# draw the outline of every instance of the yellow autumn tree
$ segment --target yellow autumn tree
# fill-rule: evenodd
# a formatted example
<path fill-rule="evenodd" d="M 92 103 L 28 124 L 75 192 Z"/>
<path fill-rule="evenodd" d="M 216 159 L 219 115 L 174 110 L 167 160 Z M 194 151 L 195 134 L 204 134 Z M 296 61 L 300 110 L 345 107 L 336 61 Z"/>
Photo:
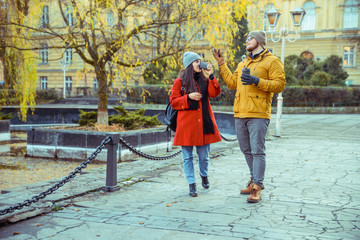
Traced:
<path fill-rule="evenodd" d="M 27 37 L 22 41 L 29 42 L 45 39 L 50 43 L 49 48 L 56 48 L 60 49 L 71 48 L 86 64 L 87 68 L 95 73 L 98 83 L 98 115 L 97 124 L 108 125 L 108 114 L 107 93 L 110 80 L 116 85 L 116 75 L 118 79 L 129 80 L 136 68 L 169 56 L 177 56 L 179 60 L 182 52 L 189 49 L 195 38 L 199 33 L 203 34 L 203 39 L 208 43 L 203 47 L 209 49 L 215 46 L 230 46 L 232 41 L 233 33 L 237 31 L 238 26 L 234 20 L 244 16 L 248 7 L 252 5 L 263 5 L 265 1 L 239 0 L 223 0 L 219 1 L 205 0 L 196 1 L 192 0 L 68 0 L 48 0 L 46 4 L 56 3 L 59 18 L 53 26 L 48 24 L 39 28 L 39 24 L 32 21 L 26 21 L 21 24 L 11 23 L 17 28 L 21 28 L 23 35 L 27 31 L 37 38 Z M 39 8 L 36 12 L 41 12 L 43 1 L 36 5 L 37 0 L 28 0 L 31 6 L 35 6 Z M 30 19 L 41 18 L 37 13 L 33 17 L 31 12 L 25 17 Z M 18 38 L 14 38 L 19 44 L 22 43 Z M 156 52 L 151 51 L 155 46 Z"/>
<path fill-rule="evenodd" d="M 1 37 L 0 48 L 0 59 L 3 64 L 4 68 L 5 85 L 4 89 L 1 93 L 3 101 L 8 95 L 14 95 L 20 99 L 20 114 L 23 121 L 26 121 L 26 117 L 29 107 L 34 110 L 35 106 L 36 74 L 36 66 L 37 60 L 35 55 L 34 55 L 32 43 L 33 42 L 32 29 L 28 29 L 24 27 L 27 24 L 31 25 L 34 18 L 30 17 L 30 12 L 33 17 L 39 13 L 39 8 L 31 5 L 29 0 L 4 0 L 1 2 L 0 13 L 0 33 Z M 35 6 L 36 6 L 36 1 L 34 1 Z"/>

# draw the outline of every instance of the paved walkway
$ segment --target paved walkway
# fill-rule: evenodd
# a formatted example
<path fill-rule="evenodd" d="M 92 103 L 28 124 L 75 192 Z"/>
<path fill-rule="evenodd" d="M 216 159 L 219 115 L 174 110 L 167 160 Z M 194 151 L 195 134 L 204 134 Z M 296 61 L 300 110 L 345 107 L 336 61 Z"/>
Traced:
<path fill-rule="evenodd" d="M 262 201 L 257 204 L 248 204 L 246 200 L 247 196 L 239 194 L 239 190 L 245 185 L 249 177 L 244 158 L 236 143 L 223 142 L 212 145 L 209 177 L 211 186 L 209 190 L 202 189 L 199 177 L 197 179 L 199 196 L 195 198 L 188 197 L 188 187 L 184 176 L 180 157 L 165 161 L 154 161 L 141 159 L 131 162 L 118 164 L 118 178 L 122 189 L 112 193 L 105 193 L 99 190 L 104 184 L 105 170 L 88 171 L 79 176 L 46 198 L 31 211 L 49 208 L 57 209 L 46 214 L 0 227 L 0 239 L 176 239 L 345 239 L 360 239 L 360 114 L 347 115 L 282 115 L 282 138 L 269 137 L 267 143 L 267 165 L 265 181 L 265 189 L 262 193 Z M 36 192 L 43 191 L 56 181 L 11 189 L 9 193 L 0 195 L 0 208 L 11 202 L 19 202 L 30 197 Z M 16 214 L 10 218 L 14 221 L 26 212 Z M 274 117 L 270 129 L 270 134 L 274 132 Z M 69 197 L 83 195 L 73 198 Z"/>

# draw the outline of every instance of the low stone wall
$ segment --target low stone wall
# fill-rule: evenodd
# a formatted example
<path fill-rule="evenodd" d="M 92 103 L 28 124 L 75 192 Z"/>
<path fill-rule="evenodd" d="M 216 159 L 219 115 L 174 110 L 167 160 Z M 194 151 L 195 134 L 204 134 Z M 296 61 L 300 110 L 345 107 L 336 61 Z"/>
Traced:
<path fill-rule="evenodd" d="M 66 159 L 83 160 L 90 156 L 105 138 L 114 134 L 118 134 L 129 144 L 138 150 L 148 153 L 158 153 L 158 150 L 165 154 L 167 148 L 171 147 L 170 134 L 165 127 L 160 127 L 158 128 L 146 129 L 123 132 L 100 132 L 78 131 L 69 130 L 47 129 L 33 129 L 27 131 L 27 156 L 32 157 L 40 157 L 60 159 Z M 126 160 L 132 153 L 120 144 L 118 146 L 118 162 Z M 95 159 L 99 161 L 107 161 L 107 150 L 105 147 Z"/>
<path fill-rule="evenodd" d="M 22 122 L 19 118 L 17 114 L 11 121 L 11 126 L 12 130 L 24 130 L 31 129 L 31 127 L 37 127 L 45 125 L 68 124 L 77 124 L 79 120 L 79 110 L 90 111 L 97 111 L 97 108 L 93 106 L 76 106 L 72 107 L 66 106 L 58 106 L 55 104 L 51 107 L 38 105 L 32 115 L 30 111 L 27 115 L 27 123 Z M 221 133 L 228 134 L 235 134 L 233 112 L 222 111 L 214 111 L 215 118 L 219 129 Z M 160 106 L 156 106 L 152 109 L 146 109 L 145 116 L 152 116 L 157 115 L 157 117 L 160 122 L 164 122 L 164 116 L 165 104 Z M 3 107 L 2 111 L 6 113 L 11 112 L 15 112 L 17 111 L 16 107 Z M 129 111 L 136 110 L 144 106 L 138 105 L 134 107 L 130 106 L 125 108 Z M 109 116 L 117 113 L 113 108 L 109 107 Z"/>
<path fill-rule="evenodd" d="M 10 140 L 11 136 L 10 135 L 10 120 L 0 120 L 0 141 L 6 141 Z"/>

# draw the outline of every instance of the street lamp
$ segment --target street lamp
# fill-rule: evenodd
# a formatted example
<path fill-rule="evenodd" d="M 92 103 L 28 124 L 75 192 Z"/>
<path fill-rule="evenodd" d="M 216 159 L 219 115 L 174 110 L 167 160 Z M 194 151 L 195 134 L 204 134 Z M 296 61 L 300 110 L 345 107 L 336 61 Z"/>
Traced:
<path fill-rule="evenodd" d="M 271 27 L 275 28 L 278 22 L 281 13 L 275 9 L 272 9 L 265 13 L 267 16 L 270 25 L 271 39 L 274 42 L 278 42 L 281 40 L 282 44 L 281 53 L 281 60 L 284 65 L 285 51 L 285 43 L 286 39 L 290 42 L 295 42 L 298 37 L 298 33 L 296 29 L 296 34 L 294 39 L 290 39 L 289 36 L 289 31 L 285 23 L 283 26 L 280 30 L 279 33 L 279 39 L 275 40 L 273 36 L 274 31 L 272 31 Z M 280 121 L 282 113 L 282 109 L 283 101 L 282 92 L 278 94 L 277 101 L 277 108 L 276 125 L 275 136 L 280 137 Z M 294 26 L 297 27 L 301 26 L 302 21 L 304 16 L 306 13 L 303 9 L 298 7 L 294 11 L 290 11 L 292 18 Z"/>
<path fill-rule="evenodd" d="M 67 71 L 70 64 L 70 61 L 62 60 L 61 59 L 60 64 L 63 70 L 64 74 L 64 86 L 63 97 L 65 100 L 66 96 L 66 71 Z"/>

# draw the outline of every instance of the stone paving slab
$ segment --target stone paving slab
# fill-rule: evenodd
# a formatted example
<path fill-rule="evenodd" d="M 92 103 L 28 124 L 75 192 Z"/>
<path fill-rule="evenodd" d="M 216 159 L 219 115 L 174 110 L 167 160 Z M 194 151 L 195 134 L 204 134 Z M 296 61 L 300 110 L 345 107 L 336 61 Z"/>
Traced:
<path fill-rule="evenodd" d="M 110 193 L 99 191 L 90 192 L 85 195 L 56 202 L 60 206 L 65 206 L 64 209 L 12 224 L 7 224 L 0 227 L 0 238 L 9 239 L 226 239 L 360 239 L 360 164 L 360 115 L 356 115 L 284 115 L 282 121 L 282 138 L 269 137 L 266 143 L 267 151 L 267 166 L 265 179 L 265 189 L 262 193 L 262 201 L 257 204 L 248 204 L 246 200 L 247 196 L 239 194 L 239 190 L 245 185 L 249 177 L 245 160 L 236 142 L 213 144 L 209 169 L 210 189 L 201 188 L 200 180 L 197 176 L 199 197 L 195 198 L 188 197 L 188 187 L 184 176 L 180 157 L 165 161 L 140 160 L 118 165 L 119 180 L 130 181 L 118 191 Z M 85 189 L 84 183 L 99 187 L 103 185 L 103 173 L 94 171 L 79 176 L 62 191 L 72 193 Z M 274 125 L 271 125 L 269 132 L 274 131 Z M 200 175 L 196 164 L 196 176 Z M 20 234 L 13 235 L 14 231 Z"/>

